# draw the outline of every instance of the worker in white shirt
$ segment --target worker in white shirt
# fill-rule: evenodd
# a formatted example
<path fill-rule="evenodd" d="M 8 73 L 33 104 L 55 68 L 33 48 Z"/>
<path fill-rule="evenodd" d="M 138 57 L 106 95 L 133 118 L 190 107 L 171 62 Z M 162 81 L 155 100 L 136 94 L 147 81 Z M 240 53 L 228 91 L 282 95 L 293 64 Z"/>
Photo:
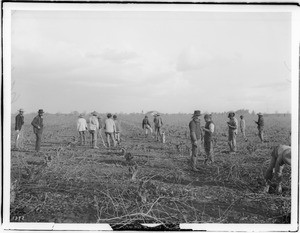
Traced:
<path fill-rule="evenodd" d="M 87 129 L 88 128 L 87 124 L 86 119 L 85 119 L 83 114 L 80 114 L 78 119 L 77 122 L 77 130 L 79 133 L 80 141 L 80 145 L 85 145 L 86 143 L 86 137 L 85 132 Z"/>
<path fill-rule="evenodd" d="M 206 157 L 204 163 L 205 165 L 208 161 L 213 162 L 214 162 L 213 143 L 213 136 L 215 128 L 214 121 L 213 123 L 211 114 L 205 114 L 204 117 L 204 119 L 206 123 L 204 127 L 202 127 L 202 128 L 204 132 L 204 147 L 206 155 Z"/>
<path fill-rule="evenodd" d="M 116 141 L 114 135 L 116 131 L 116 126 L 114 120 L 112 118 L 112 114 L 110 113 L 107 114 L 107 120 L 106 118 L 104 127 L 107 140 L 108 146 L 110 149 L 110 140 L 112 140 L 114 148 L 116 145 Z"/>

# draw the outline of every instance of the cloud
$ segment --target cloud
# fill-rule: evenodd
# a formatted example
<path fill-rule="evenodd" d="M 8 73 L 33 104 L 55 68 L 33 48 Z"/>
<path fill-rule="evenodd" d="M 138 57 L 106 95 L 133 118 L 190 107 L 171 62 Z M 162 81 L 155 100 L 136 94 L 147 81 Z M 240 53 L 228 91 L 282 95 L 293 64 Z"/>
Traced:
<path fill-rule="evenodd" d="M 216 52 L 209 51 L 203 46 L 199 47 L 191 45 L 183 50 L 181 52 L 178 57 L 177 62 L 177 70 L 183 72 L 196 70 L 200 70 L 208 67 L 217 66 L 223 66 L 241 61 L 243 57 L 241 53 L 237 52 L 224 52 L 219 51 L 219 53 L 214 53 Z"/>
<path fill-rule="evenodd" d="M 177 70 L 180 71 L 185 71 L 201 69 L 209 65 L 214 59 L 213 55 L 208 52 L 202 51 L 200 51 L 193 46 L 190 46 L 182 51 L 179 56 L 178 58 L 177 65 Z"/>
<path fill-rule="evenodd" d="M 132 51 L 122 50 L 113 49 L 109 48 L 106 48 L 101 51 L 102 52 L 97 53 L 93 52 L 88 52 L 85 56 L 92 59 L 96 58 L 100 58 L 107 61 L 118 63 L 126 62 L 136 58 L 138 57 L 137 53 Z"/>
<path fill-rule="evenodd" d="M 285 81 L 283 81 L 271 83 L 266 83 L 252 86 L 251 88 L 256 89 L 267 89 L 271 90 L 270 89 L 274 91 L 280 91 L 285 90 L 291 87 L 291 83 L 287 80 Z"/>

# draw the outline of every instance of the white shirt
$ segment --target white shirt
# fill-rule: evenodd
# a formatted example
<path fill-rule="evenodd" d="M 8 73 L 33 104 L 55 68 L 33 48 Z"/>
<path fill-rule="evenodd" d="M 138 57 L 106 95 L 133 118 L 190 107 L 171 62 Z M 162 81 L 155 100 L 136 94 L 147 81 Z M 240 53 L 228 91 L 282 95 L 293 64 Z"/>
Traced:
<path fill-rule="evenodd" d="M 245 129 L 245 121 L 246 120 L 242 119 L 240 121 L 240 126 L 241 130 L 244 129 Z"/>
<path fill-rule="evenodd" d="M 105 120 L 105 124 L 104 129 L 105 127 L 105 132 L 107 132 L 111 133 L 116 132 L 116 126 L 114 120 L 110 118 L 109 118 Z"/>
<path fill-rule="evenodd" d="M 77 121 L 77 130 L 80 131 L 85 131 L 87 128 L 87 124 L 86 119 L 82 118 L 79 118 Z"/>
<path fill-rule="evenodd" d="M 213 123 L 212 122 L 209 126 L 209 129 L 211 133 L 214 133 L 214 129 L 215 127 Z"/>

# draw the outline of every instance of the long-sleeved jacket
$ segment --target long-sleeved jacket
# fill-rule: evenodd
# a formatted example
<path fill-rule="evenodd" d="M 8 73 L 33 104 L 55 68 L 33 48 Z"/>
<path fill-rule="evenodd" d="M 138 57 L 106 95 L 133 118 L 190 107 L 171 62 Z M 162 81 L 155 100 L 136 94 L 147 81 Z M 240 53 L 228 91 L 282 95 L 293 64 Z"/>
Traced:
<path fill-rule="evenodd" d="M 191 139 L 192 141 L 196 141 L 200 139 L 202 139 L 203 135 L 202 128 L 201 130 L 200 120 L 196 120 L 192 119 L 194 120 L 190 121 L 189 126 Z"/>
<path fill-rule="evenodd" d="M 236 133 L 237 135 L 238 129 L 238 121 L 234 116 L 233 118 L 229 120 L 229 124 L 228 131 L 229 129 L 229 134 L 234 133 Z"/>
<path fill-rule="evenodd" d="M 15 130 L 21 130 L 22 127 L 24 123 L 24 116 L 20 114 L 18 114 L 15 119 Z"/>
<path fill-rule="evenodd" d="M 148 119 L 149 118 L 144 118 L 142 122 L 142 127 L 144 130 L 145 126 L 149 125 L 151 127 L 150 123 Z"/>
<path fill-rule="evenodd" d="M 154 126 L 157 127 L 161 127 L 163 125 L 162 118 L 159 116 L 158 116 L 154 118 Z"/>
<path fill-rule="evenodd" d="M 256 123 L 258 127 L 258 130 L 263 130 L 264 126 L 264 121 L 263 117 L 260 117 Z"/>
<path fill-rule="evenodd" d="M 31 123 L 31 124 L 33 127 L 34 134 L 35 133 L 42 133 L 43 131 L 43 118 L 38 115 L 38 116 L 35 117 Z"/>
<path fill-rule="evenodd" d="M 89 119 L 89 130 L 97 130 L 99 127 L 99 122 L 97 117 L 95 116 L 91 116 Z"/>

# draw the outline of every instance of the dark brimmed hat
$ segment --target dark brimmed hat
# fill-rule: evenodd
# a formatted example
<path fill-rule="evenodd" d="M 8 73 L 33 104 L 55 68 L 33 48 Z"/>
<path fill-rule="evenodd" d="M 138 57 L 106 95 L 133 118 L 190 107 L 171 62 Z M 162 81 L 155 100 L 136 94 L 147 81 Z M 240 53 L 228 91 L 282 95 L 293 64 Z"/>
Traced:
<path fill-rule="evenodd" d="M 263 116 L 264 115 L 260 112 L 256 114 L 259 116 Z"/>
<path fill-rule="evenodd" d="M 95 111 L 94 110 L 91 114 L 94 116 L 97 116 L 97 112 Z"/>
<path fill-rule="evenodd" d="M 199 110 L 195 110 L 193 116 L 193 117 L 196 116 L 201 116 L 201 111 Z"/>
<path fill-rule="evenodd" d="M 108 113 L 107 116 L 109 118 L 113 115 L 110 113 Z"/>
<path fill-rule="evenodd" d="M 38 112 L 39 113 L 44 113 L 43 109 L 39 109 Z"/>
<path fill-rule="evenodd" d="M 228 117 L 233 116 L 234 118 L 235 114 L 232 110 L 231 112 L 228 113 Z"/>

